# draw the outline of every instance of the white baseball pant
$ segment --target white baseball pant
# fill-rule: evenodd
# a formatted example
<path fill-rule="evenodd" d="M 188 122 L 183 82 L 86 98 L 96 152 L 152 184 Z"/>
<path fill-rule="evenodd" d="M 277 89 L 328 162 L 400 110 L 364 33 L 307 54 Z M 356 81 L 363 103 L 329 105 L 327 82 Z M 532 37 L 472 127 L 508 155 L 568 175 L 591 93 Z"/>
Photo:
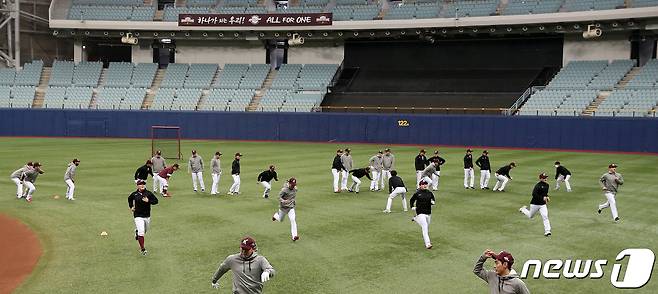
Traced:
<path fill-rule="evenodd" d="M 205 185 L 203 179 L 203 172 L 192 172 L 192 177 L 193 187 L 194 191 L 197 191 L 197 180 L 201 188 L 201 190 L 205 190 Z"/>
<path fill-rule="evenodd" d="M 380 184 L 381 189 L 383 189 L 387 186 L 385 186 L 390 178 L 391 177 L 390 170 L 382 170 L 380 175 L 381 181 L 381 186 Z"/>
<path fill-rule="evenodd" d="M 416 179 L 417 179 L 416 183 L 417 183 L 416 187 L 418 190 L 419 186 L 419 183 L 422 178 L 422 172 L 424 171 L 420 170 L 417 170 L 416 173 Z"/>
<path fill-rule="evenodd" d="M 431 222 L 431 215 L 423 214 L 419 214 L 414 217 L 414 220 L 421 228 L 423 239 L 426 247 L 429 247 L 431 244 L 429 234 L 429 225 Z"/>
<path fill-rule="evenodd" d="M 342 170 L 341 173 L 341 190 L 346 190 L 348 189 L 347 184 L 348 184 L 348 180 L 349 172 L 345 170 Z"/>
<path fill-rule="evenodd" d="M 548 212 L 547 205 L 537 205 L 531 204 L 530 206 L 530 210 L 529 210 L 525 207 L 521 208 L 521 212 L 525 215 L 530 219 L 534 217 L 538 211 L 541 216 L 543 221 L 544 229 L 544 233 L 550 233 L 551 231 L 551 227 L 550 222 L 548 216 Z"/>
<path fill-rule="evenodd" d="M 162 188 L 161 192 L 164 194 L 165 191 L 168 191 L 168 179 L 160 177 L 159 179 L 161 190 Z"/>
<path fill-rule="evenodd" d="M 361 180 L 358 178 L 354 176 L 352 176 L 353 183 L 351 187 L 351 190 L 355 192 L 359 192 L 359 188 L 361 184 Z"/>
<path fill-rule="evenodd" d="M 419 186 L 420 181 L 424 181 L 428 183 L 430 185 L 432 185 L 433 181 L 432 180 L 429 176 L 425 176 L 421 178 L 417 184 Z"/>
<path fill-rule="evenodd" d="M 559 189 L 560 185 L 560 182 L 564 182 L 568 192 L 572 191 L 571 190 L 571 188 L 569 180 L 571 176 L 572 175 L 567 175 L 566 177 L 562 175 L 559 175 L 557 180 L 556 181 L 556 190 Z"/>
<path fill-rule="evenodd" d="M 260 183 L 264 188 L 263 197 L 264 197 L 268 196 L 269 198 L 269 193 L 271 189 L 271 185 L 270 182 L 265 181 L 261 181 Z"/>
<path fill-rule="evenodd" d="M 23 195 L 23 185 L 22 181 L 18 178 L 11 178 L 12 181 L 16 184 L 17 188 L 17 192 L 16 194 L 17 198 L 21 198 Z"/>
<path fill-rule="evenodd" d="M 333 177 L 333 191 L 335 192 L 339 192 L 339 172 L 337 169 L 333 169 L 331 170 Z"/>
<path fill-rule="evenodd" d="M 390 211 L 392 204 L 393 199 L 399 195 L 401 196 L 403 208 L 404 211 L 407 211 L 406 194 L 407 191 L 405 187 L 396 187 L 389 195 L 385 211 L 390 212 Z"/>
<path fill-rule="evenodd" d="M 67 186 L 66 198 L 70 200 L 74 198 L 74 195 L 75 185 L 71 179 L 68 179 L 64 182 L 68 185 Z"/>
<path fill-rule="evenodd" d="M 213 180 L 211 188 L 211 195 L 214 195 L 218 193 L 218 189 L 220 178 L 220 174 L 216 173 L 212 173 L 211 175 Z"/>
<path fill-rule="evenodd" d="M 371 172 L 372 179 L 370 185 L 370 190 L 378 190 L 379 188 L 379 181 L 381 174 L 381 172 L 379 172 L 373 169 Z"/>
<path fill-rule="evenodd" d="M 134 219 L 135 227 L 137 231 L 137 235 L 143 237 L 148 230 L 150 226 L 150 217 L 146 218 L 142 217 L 135 217 Z"/>
<path fill-rule="evenodd" d="M 233 181 L 234 181 L 229 190 L 229 192 L 234 193 L 239 193 L 240 187 L 240 183 L 241 183 L 240 179 L 240 175 L 236 174 L 232 174 Z"/>
<path fill-rule="evenodd" d="M 495 175 L 497 180 L 493 190 L 496 191 L 496 190 L 501 191 L 503 191 L 505 187 L 509 180 L 509 178 L 503 175 L 500 175 L 496 173 Z"/>
<path fill-rule="evenodd" d="M 490 170 L 481 170 L 480 184 L 480 188 L 488 188 L 488 186 L 490 178 Z"/>
<path fill-rule="evenodd" d="M 36 190 L 34 184 L 28 181 L 24 181 L 23 184 L 24 187 L 27 188 L 26 198 L 29 199 L 33 198 L 31 197 Z"/>
<path fill-rule="evenodd" d="M 159 191 L 160 192 L 162 192 L 163 187 L 162 184 L 162 179 L 158 174 L 154 172 L 153 181 L 153 192 L 155 193 Z"/>
<path fill-rule="evenodd" d="M 608 200 L 604 203 L 598 206 L 599 210 L 602 210 L 609 207 L 611 210 L 613 220 L 617 218 L 618 216 L 618 212 L 616 204 L 616 194 L 611 192 L 605 192 L 604 195 L 607 199 Z"/>
<path fill-rule="evenodd" d="M 277 221 L 282 222 L 285 216 L 286 216 L 287 214 L 291 224 L 291 233 L 292 237 L 298 236 L 296 220 L 296 215 L 294 207 L 288 210 L 289 209 L 282 209 L 280 208 L 273 216 Z"/>
<path fill-rule="evenodd" d="M 464 169 L 464 187 L 466 188 L 470 188 L 474 187 L 474 172 L 473 168 L 468 168 Z"/>
<path fill-rule="evenodd" d="M 440 179 L 440 171 L 438 171 L 434 174 L 432 174 L 431 181 L 431 186 L 434 191 L 438 190 L 439 183 Z"/>

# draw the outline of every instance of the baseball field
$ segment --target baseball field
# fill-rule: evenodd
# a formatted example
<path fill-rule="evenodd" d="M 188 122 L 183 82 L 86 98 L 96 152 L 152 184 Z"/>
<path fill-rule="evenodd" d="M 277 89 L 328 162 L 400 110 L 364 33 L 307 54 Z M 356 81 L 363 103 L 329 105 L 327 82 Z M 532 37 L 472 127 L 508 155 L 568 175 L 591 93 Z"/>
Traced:
<path fill-rule="evenodd" d="M 260 254 L 268 258 L 276 270 L 276 276 L 265 285 L 265 293 L 488 293 L 488 286 L 471 272 L 475 262 L 484 249 L 507 250 L 515 256 L 515 270 L 520 273 L 527 259 L 555 259 L 608 260 L 602 279 L 524 279 L 532 293 L 618 293 L 609 280 L 616 255 L 625 248 L 648 248 L 658 253 L 658 182 L 656 178 L 658 163 L 656 156 L 491 149 L 490 154 L 493 170 L 514 160 L 518 164 L 504 193 L 463 189 L 463 148 L 439 148 L 447 162 L 442 168 L 440 186 L 429 232 L 434 248 L 425 250 L 419 226 L 411 221 L 412 212 L 402 212 L 400 200 L 394 199 L 392 214 L 382 214 L 388 193 L 368 191 L 369 181 L 365 180 L 360 193 L 332 193 L 331 162 L 337 148 L 351 147 L 356 166 L 366 166 L 368 158 L 384 147 L 391 147 L 396 158 L 396 168 L 411 191 L 415 180 L 413 160 L 420 147 L 435 150 L 430 146 L 404 146 L 204 141 L 182 141 L 183 167 L 192 148 L 198 150 L 208 168 L 212 154 L 217 150 L 223 151 L 220 196 L 209 196 L 211 177 L 207 167 L 204 176 L 207 193 L 195 193 L 185 167 L 173 175 L 169 188 L 174 197 L 162 199 L 152 210 L 151 229 L 145 237 L 149 256 L 140 255 L 126 198 L 134 190 L 133 177 L 135 170 L 150 157 L 151 140 L 0 138 L 0 171 L 5 175 L 0 183 L 0 212 L 24 222 L 38 235 L 43 251 L 37 266 L 15 293 L 231 293 L 231 274 L 220 279 L 220 290 L 211 289 L 210 280 L 219 263 L 228 255 L 239 252 L 239 238 L 250 234 L 257 242 Z M 297 214 L 300 240 L 292 243 L 289 222 L 275 223 L 270 220 L 278 205 L 276 197 L 262 199 L 262 188 L 256 181 L 257 174 L 271 164 L 276 164 L 280 182 L 273 182 L 273 191 L 278 191 L 286 178 L 294 176 L 298 179 Z M 549 213 L 553 236 L 544 238 L 540 215 L 530 221 L 519 213 L 518 208 L 529 203 L 533 187 L 541 170 L 548 173 L 551 187 Z M 626 180 L 617 197 L 621 223 L 612 222 L 609 209 L 597 215 L 597 204 L 604 201 L 597 180 L 614 161 Z M 15 187 L 8 175 L 28 161 L 40 161 L 46 173 L 38 177 L 33 203 L 15 199 Z M 231 183 L 230 163 L 235 152 L 242 152 L 242 194 L 238 196 L 225 195 Z M 74 157 L 82 160 L 77 172 L 75 202 L 64 200 L 66 188 L 63 177 L 66 166 Z M 556 159 L 572 171 L 573 192 L 553 191 Z M 653 267 L 654 279 L 634 293 L 658 293 L 657 269 Z M 482 149 L 474 149 L 474 159 L 480 155 Z M 494 262 L 488 261 L 485 267 L 492 268 Z M 480 175 L 476 167 L 476 186 Z M 98 236 L 104 230 L 109 236 Z M 492 174 L 491 187 L 496 184 Z"/>

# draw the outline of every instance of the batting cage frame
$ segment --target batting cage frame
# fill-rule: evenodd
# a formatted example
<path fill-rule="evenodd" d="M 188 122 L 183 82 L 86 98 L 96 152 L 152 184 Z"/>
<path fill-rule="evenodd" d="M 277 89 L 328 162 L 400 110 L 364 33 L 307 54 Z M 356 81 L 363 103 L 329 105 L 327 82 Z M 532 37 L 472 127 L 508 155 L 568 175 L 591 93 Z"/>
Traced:
<path fill-rule="evenodd" d="M 152 156 L 155 155 L 156 151 L 161 150 L 162 156 L 166 159 L 176 159 L 180 160 L 182 158 L 181 149 L 181 128 L 178 126 L 163 126 L 155 125 L 151 127 L 151 138 Z"/>

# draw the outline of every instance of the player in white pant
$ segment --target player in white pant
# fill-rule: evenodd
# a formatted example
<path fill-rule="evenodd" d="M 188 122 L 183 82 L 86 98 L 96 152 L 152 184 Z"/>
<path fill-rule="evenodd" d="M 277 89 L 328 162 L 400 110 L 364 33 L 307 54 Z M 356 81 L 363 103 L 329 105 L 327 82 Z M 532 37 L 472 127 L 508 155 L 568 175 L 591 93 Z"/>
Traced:
<path fill-rule="evenodd" d="M 429 226 L 431 222 L 431 213 L 432 209 L 431 206 L 435 204 L 435 198 L 431 191 L 428 190 L 428 182 L 421 180 L 419 183 L 419 190 L 411 197 L 410 201 L 410 205 L 412 209 L 416 212 L 416 216 L 411 219 L 415 222 L 420 226 L 425 246 L 428 249 L 432 249 L 432 246 L 429 235 Z"/>
<path fill-rule="evenodd" d="M 480 188 L 484 190 L 485 189 L 489 189 L 488 184 L 489 184 L 490 176 L 490 163 L 487 150 L 483 150 L 482 155 L 477 159 L 475 163 L 480 169 Z"/>
<path fill-rule="evenodd" d="M 220 157 L 223 153 L 216 151 L 215 155 L 211 161 L 211 168 L 212 172 L 211 174 L 213 182 L 212 181 L 211 191 L 211 195 L 215 195 L 218 194 L 218 189 L 220 178 L 222 172 L 220 162 Z"/>
<path fill-rule="evenodd" d="M 398 175 L 397 177 L 397 171 L 393 170 L 391 172 L 391 176 L 388 182 L 389 186 L 389 195 L 384 213 L 390 213 L 393 199 L 400 195 L 402 202 L 403 209 L 405 212 L 407 211 L 406 194 L 407 191 L 403 181 Z"/>
<path fill-rule="evenodd" d="M 156 150 L 155 155 L 150 159 L 151 165 L 152 163 L 153 183 L 153 193 L 157 193 L 158 192 L 162 193 L 163 187 L 163 186 L 160 180 L 162 178 L 158 177 L 159 172 L 166 168 L 166 162 L 162 155 L 161 150 Z"/>
<path fill-rule="evenodd" d="M 349 171 L 349 173 L 353 175 L 352 176 L 353 183 L 349 190 L 349 192 L 359 193 L 359 189 L 361 184 L 361 178 L 365 176 L 366 177 L 371 180 L 373 179 L 370 176 L 370 167 L 365 167 L 367 168 L 354 169 Z"/>
<path fill-rule="evenodd" d="M 341 157 L 343 153 L 342 149 L 338 149 L 332 163 L 332 167 L 331 171 L 333 176 L 333 189 L 334 193 L 340 193 L 340 189 L 339 185 L 340 181 L 340 175 L 341 171 L 345 170 L 345 169 L 342 163 Z"/>
<path fill-rule="evenodd" d="M 497 170 L 495 174 L 497 181 L 494 187 L 493 192 L 497 191 L 504 192 L 505 187 L 509 180 L 512 180 L 512 178 L 509 173 L 510 173 L 511 169 L 512 169 L 516 167 L 516 163 L 515 162 L 511 162 L 510 164 L 504 166 Z"/>
<path fill-rule="evenodd" d="M 542 172 L 539 176 L 540 181 L 536 184 L 533 190 L 532 194 L 532 198 L 530 204 L 530 210 L 527 209 L 527 206 L 524 206 L 519 209 L 520 212 L 530 219 L 533 218 L 536 213 L 539 212 L 542 218 L 544 227 L 544 236 L 549 237 L 551 234 L 551 227 L 550 222 L 548 216 L 548 212 L 547 205 L 550 200 L 548 193 L 549 189 L 549 185 L 547 182 L 548 175 Z"/>
<path fill-rule="evenodd" d="M 617 165 L 613 163 L 609 165 L 607 173 L 603 174 L 600 180 L 600 184 L 607 200 L 606 202 L 598 206 L 598 213 L 601 214 L 602 210 L 609 207 L 611 209 L 612 217 L 615 222 L 619 222 L 620 218 L 619 217 L 617 208 L 616 203 L 616 195 L 621 184 L 622 186 L 624 182 L 622 174 L 616 172 Z"/>
<path fill-rule="evenodd" d="M 439 156 L 439 150 L 435 150 L 434 152 L 434 156 L 433 156 L 429 158 L 429 162 L 436 162 L 436 173 L 432 174 L 431 177 L 431 186 L 433 191 L 437 191 L 439 186 L 441 169 L 441 165 L 445 164 L 446 160 L 443 158 Z"/>
<path fill-rule="evenodd" d="M 78 164 L 79 166 L 80 161 L 76 158 L 70 163 L 69 164 L 66 171 L 64 176 L 64 180 L 67 185 L 66 199 L 69 200 L 75 200 L 74 197 L 75 186 L 74 181 L 75 174 Z"/>
<path fill-rule="evenodd" d="M 233 179 L 233 183 L 230 188 L 228 193 L 226 194 L 233 195 L 238 195 L 239 193 L 241 180 L 240 182 L 240 165 L 241 153 L 236 153 L 232 165 L 231 175 Z"/>
<path fill-rule="evenodd" d="M 348 148 L 347 147 L 341 157 L 341 162 L 344 168 L 341 172 L 341 191 L 347 191 L 348 189 L 347 183 L 348 184 L 349 171 L 352 170 L 353 164 L 353 160 L 351 154 L 351 149 Z"/>
<path fill-rule="evenodd" d="M 385 183 L 389 183 L 388 182 L 391 177 L 391 171 L 394 169 L 395 165 L 395 157 L 392 153 L 390 148 L 386 148 L 384 151 L 384 155 L 382 157 L 382 170 L 380 175 L 381 183 L 380 182 L 381 189 L 385 189 Z"/>
<path fill-rule="evenodd" d="M 370 191 L 379 191 L 382 187 L 378 186 L 381 178 L 383 167 L 383 151 L 379 150 L 377 154 L 373 156 L 369 159 L 369 163 L 371 168 L 372 179 L 370 185 Z"/>
<path fill-rule="evenodd" d="M 202 192 L 205 192 L 205 187 L 203 179 L 203 175 L 204 163 L 202 157 L 198 155 L 196 150 L 192 150 L 192 155 L 189 159 L 188 166 L 188 174 L 191 171 L 192 176 L 193 190 L 196 193 L 198 189 L 197 182 L 199 183 Z"/>
<path fill-rule="evenodd" d="M 147 255 L 147 251 L 145 247 L 145 235 L 149 228 L 150 224 L 150 219 L 151 205 L 158 205 L 158 200 L 153 193 L 145 189 L 146 182 L 142 180 L 138 180 L 136 184 L 137 186 L 137 190 L 131 193 L 128 198 L 129 207 L 133 214 L 135 226 L 135 238 L 138 242 L 141 250 L 141 255 Z"/>
<path fill-rule="evenodd" d="M 14 182 L 17 187 L 17 191 L 16 195 L 18 199 L 22 198 L 23 196 L 23 188 L 24 190 L 23 179 L 24 173 L 28 170 L 33 168 L 33 164 L 32 162 L 28 162 L 28 163 L 19 169 L 15 171 L 10 175 L 10 179 Z"/>
<path fill-rule="evenodd" d="M 556 185 L 555 189 L 558 190 L 560 187 L 560 182 L 564 182 L 567 189 L 567 192 L 571 192 L 571 186 L 569 181 L 571 177 L 571 172 L 563 166 L 562 167 L 561 163 L 558 161 L 555 162 L 556 172 L 555 178 L 556 180 Z"/>
<path fill-rule="evenodd" d="M 433 184 L 433 179 L 435 176 L 438 177 L 440 176 L 439 171 L 437 171 L 437 168 L 439 164 L 439 160 L 432 160 L 434 161 L 430 161 L 429 165 L 424 169 L 421 175 L 421 180 L 418 182 L 422 181 L 426 181 L 429 185 L 429 183 Z"/>
<path fill-rule="evenodd" d="M 41 168 L 41 164 L 38 162 L 34 162 L 32 168 L 26 169 L 22 176 L 23 186 L 27 188 L 27 192 L 24 195 L 27 202 L 31 202 L 33 193 L 36 191 L 36 187 L 34 185 L 38 176 L 44 172 Z"/>
<path fill-rule="evenodd" d="M 416 157 L 414 162 L 416 173 L 416 186 L 417 190 L 419 188 L 418 184 L 421 180 L 423 171 L 426 167 L 428 165 L 428 161 L 425 155 L 426 151 L 423 149 L 421 149 Z"/>
<path fill-rule="evenodd" d="M 263 198 L 267 198 L 269 197 L 269 193 L 271 189 L 271 180 L 273 179 L 276 181 L 278 181 L 277 173 L 276 173 L 274 165 L 270 165 L 269 168 L 258 175 L 257 182 L 261 184 L 264 187 Z"/>
<path fill-rule="evenodd" d="M 474 171 L 473 166 L 472 151 L 471 149 L 467 149 L 466 154 L 463 159 L 464 163 L 464 188 L 467 189 L 474 189 Z"/>
<path fill-rule="evenodd" d="M 297 190 L 296 185 L 296 178 L 290 178 L 286 183 L 282 189 L 279 195 L 279 209 L 272 217 L 272 221 L 277 221 L 282 222 L 285 216 L 288 215 L 289 220 L 291 224 L 291 236 L 293 241 L 297 241 L 299 237 L 297 230 L 296 215 L 295 211 L 296 201 L 296 194 Z"/>

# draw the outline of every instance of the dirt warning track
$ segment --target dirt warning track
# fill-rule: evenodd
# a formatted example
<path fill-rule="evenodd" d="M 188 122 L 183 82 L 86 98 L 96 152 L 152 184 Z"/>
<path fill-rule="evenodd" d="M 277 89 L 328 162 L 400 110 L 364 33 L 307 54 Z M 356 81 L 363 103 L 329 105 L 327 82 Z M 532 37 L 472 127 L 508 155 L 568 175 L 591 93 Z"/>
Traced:
<path fill-rule="evenodd" d="M 22 282 L 32 271 L 36 265 L 41 254 L 41 248 L 40 243 L 35 233 L 25 224 L 17 220 L 0 213 L 0 294 L 10 293 L 19 286 Z"/>

